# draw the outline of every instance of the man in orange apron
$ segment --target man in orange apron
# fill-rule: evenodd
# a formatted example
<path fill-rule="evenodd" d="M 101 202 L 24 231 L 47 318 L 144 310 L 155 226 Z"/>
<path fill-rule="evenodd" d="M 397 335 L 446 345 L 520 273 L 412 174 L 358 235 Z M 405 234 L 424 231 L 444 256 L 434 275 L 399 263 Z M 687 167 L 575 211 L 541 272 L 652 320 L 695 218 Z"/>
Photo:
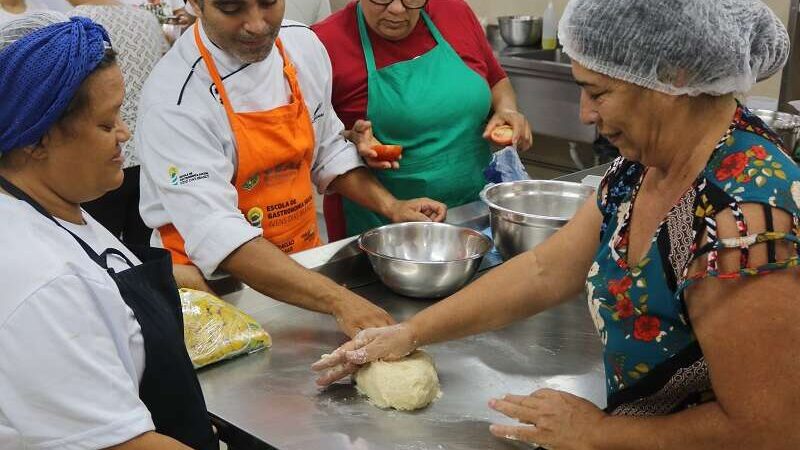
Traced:
<path fill-rule="evenodd" d="M 381 309 L 330 280 L 295 263 L 288 255 L 320 245 L 312 189 L 339 193 L 392 221 L 443 220 L 447 207 L 429 199 L 398 201 L 374 178 L 359 159 L 355 146 L 341 137 L 343 127 L 330 106 L 331 76 L 327 53 L 311 31 L 303 25 L 283 20 L 284 1 L 230 0 L 191 0 L 199 19 L 155 68 L 143 90 L 136 139 L 143 166 L 141 210 L 145 222 L 156 230 L 152 241 L 171 251 L 177 280 L 182 286 L 209 289 L 204 278 L 218 271 L 226 272 L 264 294 L 304 308 L 335 315 L 343 331 L 351 336 L 360 329 L 391 323 L 391 317 Z"/>

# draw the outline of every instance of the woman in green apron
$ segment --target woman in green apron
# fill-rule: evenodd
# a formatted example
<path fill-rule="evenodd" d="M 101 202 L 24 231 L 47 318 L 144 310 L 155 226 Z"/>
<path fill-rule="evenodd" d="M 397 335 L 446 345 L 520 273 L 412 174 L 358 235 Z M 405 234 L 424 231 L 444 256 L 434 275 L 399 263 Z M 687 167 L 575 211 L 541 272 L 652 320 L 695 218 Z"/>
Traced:
<path fill-rule="evenodd" d="M 334 72 L 334 107 L 348 129 L 370 127 L 377 142 L 403 146 L 402 160 L 393 164 L 376 160 L 373 153 L 362 154 L 386 188 L 399 199 L 428 197 L 456 207 L 476 200 L 485 183 L 483 172 L 490 160 L 490 146 L 485 137 L 495 127 L 507 124 L 514 128 L 517 149 L 527 149 L 532 141 L 529 124 L 517 110 L 513 88 L 492 54 L 481 28 L 468 5 L 461 0 L 435 0 L 428 5 L 428 0 L 362 0 L 349 6 L 314 28 L 331 55 Z M 354 235 L 386 223 L 385 219 L 345 199 L 346 235 Z M 366 116 L 348 115 L 349 104 L 363 86 L 349 87 L 351 67 L 357 57 L 362 74 L 366 65 Z M 481 67 L 496 68 L 502 74 L 493 86 L 480 71 Z M 337 239 L 336 225 L 330 220 L 336 212 L 326 207 L 330 238 Z M 432 48 L 415 53 L 422 41 L 432 39 Z M 397 61 L 405 54 L 411 58 Z M 448 31 L 453 46 L 445 36 Z"/>

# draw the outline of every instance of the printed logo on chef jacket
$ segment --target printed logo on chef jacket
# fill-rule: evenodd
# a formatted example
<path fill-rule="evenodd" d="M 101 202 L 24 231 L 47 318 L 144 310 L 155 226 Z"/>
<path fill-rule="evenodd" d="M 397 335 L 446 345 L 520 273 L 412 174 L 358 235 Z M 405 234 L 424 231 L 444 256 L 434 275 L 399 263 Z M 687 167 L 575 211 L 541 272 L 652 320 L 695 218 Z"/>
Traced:
<path fill-rule="evenodd" d="M 258 184 L 260 180 L 260 174 L 256 174 L 243 183 L 242 188 L 247 191 L 250 191 L 255 188 Z"/>
<path fill-rule="evenodd" d="M 168 170 L 170 180 L 171 184 L 177 186 L 179 183 L 179 170 L 178 168 L 174 166 L 170 166 Z"/>
<path fill-rule="evenodd" d="M 315 110 L 312 116 L 312 123 L 316 123 L 319 119 L 323 118 L 325 115 L 324 111 L 322 111 L 323 104 L 319 103 L 315 109 Z"/>
<path fill-rule="evenodd" d="M 255 227 L 261 228 L 262 226 L 264 216 L 264 212 L 261 208 L 255 207 L 247 211 L 247 220 Z"/>
<path fill-rule="evenodd" d="M 171 165 L 168 169 L 168 174 L 170 182 L 173 186 L 185 185 L 193 182 L 209 178 L 209 172 L 203 172 L 197 173 L 193 172 L 181 173 L 181 171 L 178 167 Z"/>

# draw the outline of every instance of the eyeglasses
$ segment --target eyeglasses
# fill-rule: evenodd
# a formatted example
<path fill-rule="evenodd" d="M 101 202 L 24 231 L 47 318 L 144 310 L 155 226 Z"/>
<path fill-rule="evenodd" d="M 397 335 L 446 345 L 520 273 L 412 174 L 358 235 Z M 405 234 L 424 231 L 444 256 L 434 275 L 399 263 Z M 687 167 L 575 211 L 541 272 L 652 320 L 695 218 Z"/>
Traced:
<path fill-rule="evenodd" d="M 424 8 L 427 4 L 429 0 L 401 0 L 402 5 L 407 9 L 420 9 Z M 374 4 L 383 6 L 387 6 L 394 2 L 394 0 L 369 0 Z"/>

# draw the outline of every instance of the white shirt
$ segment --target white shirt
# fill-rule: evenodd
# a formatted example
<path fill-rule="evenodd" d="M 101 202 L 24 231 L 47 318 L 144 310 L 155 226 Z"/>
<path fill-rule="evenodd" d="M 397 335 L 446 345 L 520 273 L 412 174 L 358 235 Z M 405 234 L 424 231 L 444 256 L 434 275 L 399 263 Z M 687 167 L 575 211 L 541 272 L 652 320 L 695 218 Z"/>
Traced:
<path fill-rule="evenodd" d="M 0 192 L 0 285 L 4 291 L 0 299 L 0 446 L 4 450 L 37 448 L 94 449 L 118 445 L 154 428 L 150 414 L 138 396 L 139 384 L 144 368 L 144 350 L 141 329 L 110 276 L 87 256 L 74 238 L 24 203 Z M 119 249 L 134 262 L 139 262 L 121 243 L 85 213 L 86 225 L 67 224 L 68 228 L 80 236 L 99 253 L 110 247 Z M 119 271 L 129 267 L 118 257 L 108 257 L 108 264 Z"/>
<path fill-rule="evenodd" d="M 66 12 L 70 11 L 74 7 L 66 0 L 28 0 L 28 5 L 36 9 L 46 10 L 50 10 L 62 12 Z"/>
<path fill-rule="evenodd" d="M 232 182 L 237 162 L 233 136 L 226 114 L 212 87 L 212 81 L 194 41 L 194 34 L 191 28 L 181 37 L 153 70 L 143 89 L 139 110 L 136 143 L 142 166 L 140 212 L 146 224 L 154 229 L 172 222 L 183 237 L 187 254 L 194 264 L 209 278 L 224 259 L 244 243 L 262 234 L 262 230 L 251 225 L 238 209 L 237 191 Z M 332 76 L 330 61 L 325 48 L 310 29 L 296 22 L 284 21 L 280 36 L 287 54 L 297 69 L 299 84 L 313 122 L 316 144 L 311 176 L 319 191 L 324 192 L 336 177 L 363 165 L 354 145 L 341 137 L 343 126 L 331 106 Z M 234 110 L 238 112 L 270 110 L 290 103 L 290 89 L 283 73 L 283 62 L 276 48 L 261 62 L 245 66 L 210 42 L 201 29 L 201 37 L 216 63 Z M 157 230 L 151 242 L 156 246 L 162 245 Z"/>
<path fill-rule="evenodd" d="M 301 23 L 310 25 L 320 21 L 331 14 L 330 0 L 287 0 L 285 4 L 285 10 L 284 19 L 293 20 Z"/>

